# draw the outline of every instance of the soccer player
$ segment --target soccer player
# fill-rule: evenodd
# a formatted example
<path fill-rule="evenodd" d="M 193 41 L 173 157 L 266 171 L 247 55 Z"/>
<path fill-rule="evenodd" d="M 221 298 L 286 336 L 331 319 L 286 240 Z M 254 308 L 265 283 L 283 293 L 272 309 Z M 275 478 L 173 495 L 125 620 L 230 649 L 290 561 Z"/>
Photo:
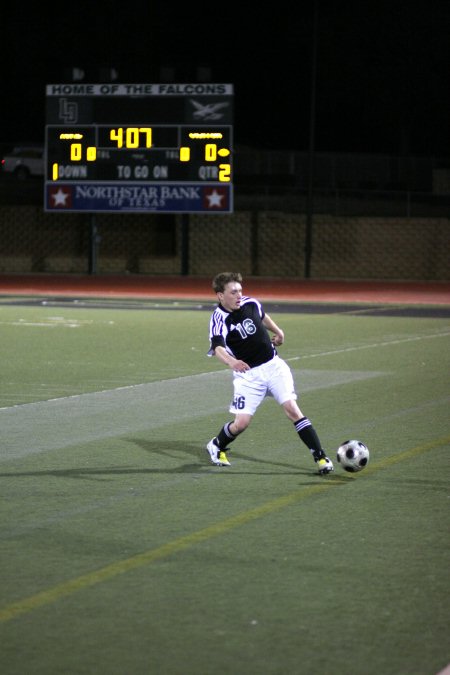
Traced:
<path fill-rule="evenodd" d="M 211 315 L 210 324 L 210 348 L 208 355 L 215 356 L 233 371 L 234 396 L 228 412 L 234 414 L 234 421 L 225 423 L 218 435 L 209 441 L 206 447 L 211 463 L 217 466 L 230 466 L 227 455 L 228 445 L 247 429 L 258 407 L 267 395 L 271 395 L 283 408 L 287 416 L 292 422 L 300 438 L 310 450 L 321 475 L 325 475 L 333 471 L 333 465 L 322 448 L 317 434 L 309 419 L 302 413 L 296 402 L 297 398 L 292 372 L 286 362 L 278 356 L 276 347 L 284 343 L 284 333 L 265 311 L 257 299 L 242 295 L 242 274 L 234 272 L 222 272 L 214 278 L 212 286 L 217 295 L 218 305 Z"/>

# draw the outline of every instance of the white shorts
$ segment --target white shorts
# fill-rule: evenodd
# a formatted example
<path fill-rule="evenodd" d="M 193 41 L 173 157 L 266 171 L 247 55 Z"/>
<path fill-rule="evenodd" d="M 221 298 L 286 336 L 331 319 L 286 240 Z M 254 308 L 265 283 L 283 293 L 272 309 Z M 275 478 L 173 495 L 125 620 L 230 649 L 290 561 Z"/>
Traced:
<path fill-rule="evenodd" d="M 233 378 L 234 396 L 228 412 L 235 414 L 246 414 L 253 415 L 266 396 L 271 396 L 281 405 L 289 400 L 296 400 L 297 396 L 292 373 L 287 363 L 276 355 L 272 360 L 260 366 L 255 367 L 245 372 L 233 372 Z"/>

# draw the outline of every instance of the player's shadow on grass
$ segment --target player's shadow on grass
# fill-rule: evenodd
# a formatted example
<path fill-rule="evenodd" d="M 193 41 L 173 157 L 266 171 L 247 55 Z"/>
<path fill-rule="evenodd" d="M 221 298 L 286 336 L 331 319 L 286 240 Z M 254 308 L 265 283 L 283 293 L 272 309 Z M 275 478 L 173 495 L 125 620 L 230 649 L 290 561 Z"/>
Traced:
<path fill-rule="evenodd" d="M 293 473 L 311 475 L 311 470 L 303 469 L 297 464 L 274 460 L 268 460 L 231 449 L 228 454 L 232 467 L 216 467 L 209 462 L 209 457 L 204 447 L 187 443 L 182 441 L 155 441 L 139 438 L 128 438 L 127 441 L 135 444 L 151 455 L 159 454 L 179 459 L 179 453 L 189 454 L 198 461 L 194 464 L 186 464 L 172 470 L 172 472 L 188 473 L 192 471 L 196 473 L 203 468 L 227 472 L 251 474 L 291 474 Z M 261 471 L 251 469 L 242 462 L 256 464 L 261 466 Z M 278 467 L 279 470 L 269 471 L 264 467 Z M 233 459 L 239 460 L 239 463 L 233 463 Z M 310 468 L 314 471 L 314 465 Z"/>
<path fill-rule="evenodd" d="M 202 446 L 184 441 L 156 440 L 149 440 L 141 438 L 126 438 L 125 441 L 138 447 L 147 453 L 149 457 L 148 466 L 126 464 L 113 466 L 109 465 L 99 466 L 46 469 L 31 471 L 20 471 L 0 473 L 0 478 L 35 476 L 48 476 L 77 479 L 103 480 L 117 476 L 156 474 L 188 474 L 205 475 L 213 473 L 220 475 L 232 474 L 247 475 L 304 475 L 310 477 L 317 475 L 313 463 L 309 469 L 293 463 L 275 460 L 270 460 L 244 453 L 232 451 L 229 456 L 232 463 L 230 467 L 215 467 L 210 463 L 208 455 Z M 180 463 L 180 457 L 187 455 L 193 459 L 190 463 Z M 337 477 L 332 475 L 326 479 Z M 155 459 L 159 456 L 160 460 Z"/>

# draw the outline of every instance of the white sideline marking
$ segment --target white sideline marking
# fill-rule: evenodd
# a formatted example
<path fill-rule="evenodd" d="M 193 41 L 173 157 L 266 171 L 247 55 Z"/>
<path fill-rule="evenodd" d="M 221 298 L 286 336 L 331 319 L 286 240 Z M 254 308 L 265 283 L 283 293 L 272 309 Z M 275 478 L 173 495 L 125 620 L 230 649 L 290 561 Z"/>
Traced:
<path fill-rule="evenodd" d="M 167 410 L 176 409 L 177 420 L 187 419 L 227 411 L 231 390 L 218 388 L 221 379 L 231 379 L 231 370 L 222 370 L 165 380 L 120 387 L 113 389 L 0 408 L 0 420 L 2 431 L 2 447 L 0 451 L 0 461 L 18 458 L 24 456 L 125 434 L 158 428 L 167 424 Z M 293 370 L 300 399 L 303 391 L 341 385 L 350 382 L 387 374 L 379 371 L 323 371 L 303 369 L 297 372 Z M 420 336 L 413 336 L 351 347 L 286 359 L 288 362 L 404 343 L 413 341 L 450 336 L 448 331 Z M 185 402 L 177 408 L 176 401 Z M 216 401 L 216 407 L 211 407 L 211 401 Z"/>
<path fill-rule="evenodd" d="M 292 357 L 291 359 L 285 359 L 291 361 L 309 358 L 314 358 L 337 354 L 341 353 L 345 353 L 367 349 L 387 346 L 405 343 L 407 342 L 418 341 L 425 339 L 430 339 L 450 336 L 450 331 L 443 331 L 445 332 L 431 334 L 420 336 L 413 336 L 399 339 L 389 340 L 381 342 L 349 347 L 326 352 L 322 352 L 305 356 Z"/>
<path fill-rule="evenodd" d="M 419 336 L 413 336 L 405 338 L 386 341 L 364 345 L 355 346 L 323 352 L 287 358 L 285 360 L 288 362 L 315 358 L 343 353 L 347 353 L 360 350 L 380 347 L 404 343 L 406 342 L 450 336 L 450 332 L 442 332 Z M 38 402 L 15 404 L 11 406 L 0 407 L 0 414 L 5 410 L 13 408 L 20 408 L 25 406 L 34 405 L 55 400 L 61 400 L 75 398 L 79 396 L 88 395 L 86 394 L 76 394 L 66 397 L 59 397 Z M 134 385 L 128 385 L 121 387 L 117 387 L 110 390 L 101 390 L 94 393 L 104 393 L 110 391 L 117 391 L 123 389 L 138 387 L 148 385 L 145 383 Z M 223 371 L 215 371 L 211 373 L 202 373 L 192 376 L 185 377 L 199 377 L 218 374 Z M 175 381 L 182 378 L 174 378 L 170 381 Z"/>
<path fill-rule="evenodd" d="M 231 394 L 231 370 L 223 370 L 143 384 L 129 386 L 14 406 L 0 410 L 0 423 L 2 431 L 2 446 L 0 452 L 0 460 L 16 459 L 24 456 L 86 443 L 105 438 L 146 431 L 167 425 L 168 410 L 180 421 L 227 411 Z M 385 375 L 382 371 L 331 371 L 305 369 L 300 371 L 293 370 L 299 395 L 306 391 L 343 385 L 347 383 Z"/>

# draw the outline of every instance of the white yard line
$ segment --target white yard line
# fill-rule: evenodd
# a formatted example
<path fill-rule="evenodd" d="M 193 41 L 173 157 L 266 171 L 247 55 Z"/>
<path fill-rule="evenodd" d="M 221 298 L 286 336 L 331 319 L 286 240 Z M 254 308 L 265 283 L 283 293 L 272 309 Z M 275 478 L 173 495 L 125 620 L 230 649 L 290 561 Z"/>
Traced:
<path fill-rule="evenodd" d="M 0 422 L 2 430 L 2 447 L 0 453 L 0 461 L 10 460 L 56 449 L 61 449 L 102 439 L 147 431 L 166 426 L 169 414 L 175 414 L 178 423 L 193 418 L 227 411 L 231 392 L 231 371 L 223 370 L 143 384 L 127 386 L 105 391 L 76 395 L 0 409 Z M 342 385 L 349 382 L 380 376 L 385 373 L 368 371 L 319 371 L 306 369 L 299 372 L 293 371 L 296 380 L 300 382 L 299 392 Z"/>
<path fill-rule="evenodd" d="M 30 455 L 132 433 L 139 433 L 166 426 L 169 412 L 174 410 L 178 422 L 202 416 L 207 412 L 211 414 L 226 412 L 229 402 L 231 373 L 228 369 L 152 382 L 125 386 L 108 390 L 68 396 L 38 402 L 22 404 L 0 409 L 0 422 L 2 430 L 2 446 L 0 452 L 0 461 L 16 459 Z M 294 372 L 299 395 L 306 391 L 337 386 L 386 374 L 379 371 L 302 370 Z M 450 332 L 390 340 L 287 359 L 291 362 L 372 348 L 376 348 L 419 340 L 449 336 Z"/>

